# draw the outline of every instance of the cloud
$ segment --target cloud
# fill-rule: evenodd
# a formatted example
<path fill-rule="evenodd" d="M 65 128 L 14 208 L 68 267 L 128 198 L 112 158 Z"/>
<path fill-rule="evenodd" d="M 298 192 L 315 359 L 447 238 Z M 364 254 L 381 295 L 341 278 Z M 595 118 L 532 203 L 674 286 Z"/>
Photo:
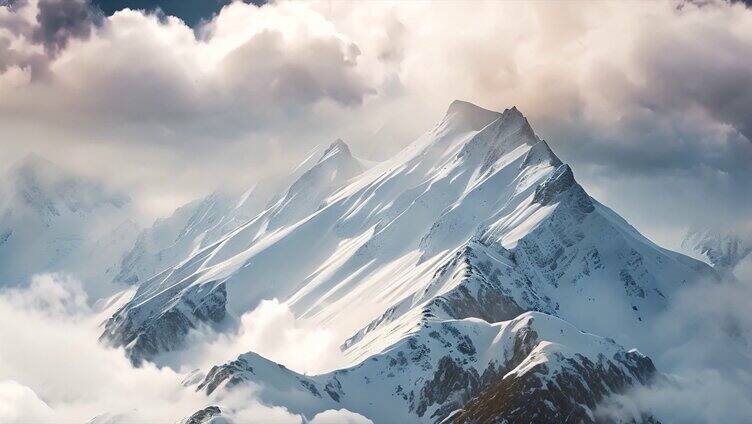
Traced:
<path fill-rule="evenodd" d="M 269 421 L 299 424 L 305 420 L 302 416 L 290 413 L 284 406 L 267 405 L 258 400 L 253 386 L 234 392 L 230 396 L 209 398 L 181 385 L 182 376 L 169 368 L 159 368 L 147 363 L 140 368 L 133 368 L 122 351 L 107 348 L 97 342 L 102 315 L 88 306 L 80 284 L 71 278 L 53 274 L 35 276 L 28 287 L 0 290 L 0 321 L 13 324 L 0 326 L 0 399 L 0 421 L 4 423 L 75 423 L 86 422 L 97 416 L 119 422 L 175 422 L 209 405 L 218 404 L 230 419 L 240 422 Z M 343 417 L 356 417 L 344 410 L 332 414 Z"/>
<path fill-rule="evenodd" d="M 361 415 L 344 409 L 338 410 L 330 410 L 319 413 L 308 423 L 312 424 L 374 424 L 371 420 Z"/>
<path fill-rule="evenodd" d="M 276 299 L 262 301 L 254 310 L 245 313 L 240 317 L 237 328 L 233 331 L 218 334 L 206 328 L 189 334 L 188 349 L 163 355 L 155 362 L 188 372 L 197 368 L 206 369 L 214 365 L 236 359 L 239 354 L 251 351 L 300 373 L 315 374 L 326 372 L 345 366 L 346 362 L 334 333 L 329 330 L 315 326 L 304 319 L 296 318 L 287 306 Z M 306 352 L 304 356 L 299 353 Z"/>
<path fill-rule="evenodd" d="M 461 98 L 498 110 L 516 104 L 530 119 L 535 128 L 574 169 L 585 186 L 659 242 L 677 245 L 687 225 L 717 219 L 718 208 L 726 222 L 746 222 L 752 211 L 750 120 L 748 111 L 752 105 L 752 10 L 737 2 L 657 2 L 638 5 L 620 2 L 546 3 L 485 2 L 436 4 L 372 2 L 280 2 L 259 7 L 235 1 L 207 22 L 192 29 L 178 19 L 126 9 L 98 20 L 79 10 L 83 2 L 32 1 L 0 8 L 0 121 L 3 140 L 25 140 L 10 143 L 5 162 L 29 149 L 60 157 L 66 164 L 127 187 L 150 213 L 165 213 L 182 202 L 219 187 L 240 188 L 259 178 L 282 174 L 314 144 L 323 144 L 340 137 L 351 143 L 355 152 L 381 159 L 389 156 L 437 121 L 451 100 Z M 56 51 L 52 60 L 30 34 L 36 32 L 53 34 L 60 27 L 61 42 L 51 35 L 45 45 Z M 53 23 L 40 25 L 41 9 L 50 8 Z M 655 205 L 650 212 L 638 205 Z"/>
<path fill-rule="evenodd" d="M 740 281 L 752 281 L 752 254 L 749 254 L 739 262 L 735 267 L 733 271 L 733 275 Z"/>
<path fill-rule="evenodd" d="M 92 33 L 93 27 L 101 22 L 102 18 L 90 5 L 87 0 L 39 0 L 38 5 L 37 21 L 38 25 L 31 34 L 33 42 L 42 43 L 48 55 L 53 56 L 67 46 L 69 40 L 74 38 L 85 39 Z"/>
<path fill-rule="evenodd" d="M 39 398 L 33 390 L 12 380 L 0 381 L 0 421 L 10 424 L 19 424 L 29 422 L 50 422 L 54 421 L 54 412 L 46 403 Z"/>
<path fill-rule="evenodd" d="M 85 296 L 78 283 L 52 275 L 36 276 L 28 288 L 4 290 L 0 296 L 0 318 L 4 322 L 14 322 L 18 325 L 7 325 L 0 329 L 0 338 L 4 341 L 0 347 L 0 380 L 4 381 L 1 398 L 6 399 L 20 392 L 19 385 L 26 386 L 21 392 L 28 403 L 38 396 L 50 409 L 36 407 L 29 412 L 36 413 L 42 410 L 53 419 L 42 422 L 84 422 L 102 413 L 123 413 L 135 420 L 156 421 L 173 421 L 178 414 L 188 415 L 202 404 L 202 399 L 179 386 L 179 375 L 169 370 L 160 370 L 152 366 L 134 370 L 120 351 L 106 349 L 97 343 L 97 324 L 94 313 L 82 300 Z M 23 422 L 29 422 L 33 417 L 19 404 L 16 408 L 5 413 Z M 148 395 L 142 387 L 150 387 Z"/>
<path fill-rule="evenodd" d="M 292 5 L 273 8 L 259 8 L 238 3 L 225 7 L 217 18 L 203 27 L 203 37 L 197 38 L 195 33 L 180 20 L 126 9 L 109 17 L 98 27 L 81 22 L 91 34 L 88 40 L 70 45 L 50 64 L 50 80 L 13 86 L 4 85 L 6 94 L 17 94 L 1 103 L 4 110 L 28 113 L 39 107 L 48 121 L 61 115 L 87 125 L 104 124 L 158 124 L 173 131 L 181 131 L 177 124 L 224 134 L 242 124 L 246 130 L 271 125 L 274 119 L 295 113 L 319 101 L 327 100 L 344 105 L 359 104 L 370 89 L 354 70 L 359 52 L 358 48 L 329 26 L 322 17 Z M 51 23 L 37 27 L 34 33 L 51 31 L 50 38 L 65 37 L 78 32 L 78 21 L 68 22 L 65 15 L 70 8 L 84 8 L 84 4 L 74 1 L 50 1 L 39 3 L 40 20 L 49 13 Z M 178 142 L 169 136 L 161 140 Z M 53 47 L 64 44 L 53 40 Z"/>
<path fill-rule="evenodd" d="M 667 374 L 667 378 L 648 388 L 640 388 L 626 394 L 610 398 L 601 406 L 599 413 L 606 415 L 612 414 L 626 421 L 640 417 L 643 412 L 649 412 L 662 422 L 704 423 L 723 422 L 746 422 L 752 414 L 752 371 L 749 366 L 752 356 L 752 313 L 748 307 L 748 301 L 752 296 L 752 280 L 732 280 L 705 282 L 680 291 L 669 307 L 636 343 L 639 349 L 653 358 L 658 370 Z"/>
<path fill-rule="evenodd" d="M 57 156 L 65 166 L 105 178 L 129 189 L 145 204 L 166 194 L 178 199 L 160 213 L 222 184 L 236 190 L 251 185 L 254 179 L 270 175 L 281 164 L 291 165 L 295 155 L 318 143 L 332 140 L 320 132 L 337 112 L 358 107 L 373 92 L 368 79 L 358 72 L 359 48 L 318 14 L 299 3 L 260 7 L 238 3 L 228 4 L 214 20 L 195 31 L 178 19 L 125 9 L 97 22 L 79 18 L 88 5 L 78 1 L 32 1 L 0 7 L 0 111 L 4 140 L 24 140 L 24 144 L 10 142 L 8 157 L 24 155 L 23 151 L 34 150 L 48 157 Z M 164 185 L 153 192 L 149 187 L 166 172 L 174 176 L 168 190 Z M 122 178 L 112 178 L 112 169 L 118 169 Z M 45 57 L 44 51 L 54 50 L 54 57 Z M 306 132 L 320 136 L 300 138 Z M 224 170 L 208 174 L 207 168 Z"/>
<path fill-rule="evenodd" d="M 650 388 L 642 388 L 623 396 L 616 396 L 608 400 L 606 405 L 597 410 L 595 414 L 615 418 L 621 422 L 640 421 L 640 417 L 646 412 L 657 418 L 660 422 L 697 424 L 706 423 L 737 423 L 746 422 L 752 414 L 752 401 L 748 388 L 751 381 L 739 382 L 729 382 L 726 376 L 712 371 L 700 370 L 687 377 L 672 377 L 667 381 Z"/>

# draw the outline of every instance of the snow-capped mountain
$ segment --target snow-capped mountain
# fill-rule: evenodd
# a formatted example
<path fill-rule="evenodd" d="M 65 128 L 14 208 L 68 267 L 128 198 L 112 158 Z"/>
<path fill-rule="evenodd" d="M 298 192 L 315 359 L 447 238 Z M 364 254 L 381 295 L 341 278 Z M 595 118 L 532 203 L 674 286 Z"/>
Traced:
<path fill-rule="evenodd" d="M 0 198 L 0 285 L 24 283 L 34 273 L 49 271 L 64 271 L 73 272 L 81 278 L 98 280 L 113 272 L 114 266 L 122 253 L 132 244 L 139 230 L 138 225 L 131 219 L 130 198 L 108 189 L 98 182 L 68 173 L 46 159 L 31 154 L 12 168 L 6 177 L 4 194 Z M 91 252 L 96 252 L 96 260 L 92 260 Z"/>
<path fill-rule="evenodd" d="M 720 272 L 726 274 L 733 272 L 734 268 L 752 252 L 752 237 L 744 234 L 733 234 L 727 231 L 709 228 L 701 229 L 696 228 L 688 231 L 682 243 L 682 247 L 689 250 L 698 255 Z"/>
<path fill-rule="evenodd" d="M 208 246 L 250 220 L 267 208 L 283 208 L 281 202 L 289 202 L 295 195 L 302 198 L 295 201 L 301 203 L 305 201 L 306 181 L 311 182 L 317 178 L 329 178 L 328 174 L 303 179 L 285 193 L 286 198 L 275 192 L 279 184 L 266 181 L 254 185 L 243 193 L 234 194 L 217 191 L 202 199 L 196 200 L 180 207 L 169 217 L 157 219 L 153 225 L 140 233 L 133 247 L 123 257 L 115 277 L 116 281 L 131 284 L 143 281 L 191 256 L 203 248 Z M 294 182 L 313 168 L 317 161 L 326 159 L 326 155 L 339 155 L 341 149 L 348 154 L 348 148 L 340 139 L 328 147 L 320 146 L 309 153 L 302 163 L 293 170 L 287 184 Z M 298 208 L 305 211 L 314 206 L 299 204 Z M 349 165 L 358 168 L 364 164 L 356 161 Z M 307 200 L 314 203 L 318 200 L 312 197 Z M 344 169 L 345 175 L 352 170 Z"/>
<path fill-rule="evenodd" d="M 205 393 L 221 404 L 222 397 L 245 383 L 257 383 L 259 398 L 268 404 L 285 405 L 292 411 L 309 417 L 324 410 L 344 408 L 368 417 L 377 423 L 440 422 L 493 422 L 493 418 L 502 416 L 509 422 L 557 422 L 559 418 L 568 416 L 567 422 L 594 422 L 596 405 L 606 397 L 636 385 L 649 385 L 658 374 L 650 359 L 635 351 L 626 351 L 612 340 L 585 333 L 556 317 L 536 312 L 527 312 L 512 320 L 491 324 L 479 319 L 432 321 L 416 327 L 395 345 L 355 366 L 316 376 L 303 376 L 253 353 L 242 354 L 236 360 L 211 368 L 206 374 L 194 373 L 185 383 Z M 215 407 L 215 417 L 222 407 Z"/>
<path fill-rule="evenodd" d="M 458 421 L 474 422 L 488 414 L 525 421 L 548 418 L 548 408 L 571 411 L 572 422 L 594 420 L 592 408 L 602 397 L 635 384 L 647 384 L 655 370 L 647 358 L 616 345 L 636 346 L 648 323 L 665 310 L 674 293 L 698 279 L 717 275 L 707 264 L 656 246 L 612 211 L 589 196 L 576 181 L 573 173 L 534 132 L 526 118 L 515 108 L 494 112 L 456 100 L 434 128 L 389 160 L 366 168 L 339 140 L 329 148 L 258 216 L 142 283 L 131 301 L 116 311 L 106 323 L 102 339 L 125 348 L 133 363 L 155 359 L 159 353 L 183 348 L 188 332 L 202 324 L 231 332 L 237 316 L 254 308 L 262 299 L 280 298 L 296 316 L 332 331 L 339 338 L 350 368 L 310 378 L 285 370 L 251 353 L 210 371 L 198 386 L 207 393 L 251 379 L 281 392 L 294 388 L 304 394 L 290 406 L 306 413 L 341 402 L 349 409 L 377 418 L 434 422 L 449 416 Z M 529 345 L 518 346 L 517 339 L 515 327 L 530 335 Z M 611 337 L 616 341 L 585 334 L 576 329 Z M 522 411 L 522 393 L 532 394 Z M 357 393 L 379 393 L 373 398 L 361 398 Z"/>
<path fill-rule="evenodd" d="M 315 212 L 327 195 L 350 178 L 365 169 L 366 164 L 352 156 L 348 147 L 344 142 L 338 140 L 327 148 L 313 154 L 315 161 L 309 157 L 293 172 L 300 175 L 281 195 L 272 198 L 265 210 L 241 227 L 235 228 L 246 216 L 236 214 L 237 207 L 226 217 L 218 213 L 216 196 L 211 196 L 200 204 L 206 207 L 190 208 L 191 216 L 180 231 L 177 239 L 182 244 L 172 243 L 169 260 L 163 260 L 167 254 L 148 255 L 133 262 L 140 265 L 140 270 L 150 270 L 143 263 L 176 264 L 173 268 L 168 267 L 140 285 L 133 300 L 108 321 L 104 337 L 123 345 L 132 355 L 133 362 L 139 362 L 142 356 L 150 357 L 158 352 L 179 346 L 183 336 L 200 322 L 218 324 L 225 319 L 226 290 L 224 284 L 215 282 L 188 287 L 183 283 L 165 291 L 162 285 L 173 279 L 180 279 L 175 272 L 181 273 L 200 263 L 206 255 L 213 256 L 217 254 L 216 247 L 227 243 L 230 236 L 226 236 L 220 240 L 209 243 L 223 229 L 232 228 L 231 234 L 242 233 L 232 239 L 240 244 L 234 248 L 243 249 L 254 243 L 255 237 L 276 230 L 287 222 L 293 222 Z M 168 222 L 172 224 L 182 211 L 178 210 Z M 184 261 L 180 262 L 179 252 L 185 253 Z M 136 251 L 143 252 L 137 242 Z M 131 258 L 130 254 L 124 259 L 124 263 Z M 161 234 L 160 239 L 171 239 Z M 145 303 L 138 299 L 151 299 Z M 151 270 L 160 270 L 152 265 Z"/>
<path fill-rule="evenodd" d="M 379 351 L 401 337 L 399 328 L 410 328 L 428 316 L 461 319 L 484 311 L 482 317 L 493 322 L 510 319 L 525 310 L 538 310 L 565 318 L 585 329 L 629 341 L 646 321 L 663 308 L 675 289 L 710 270 L 702 263 L 655 246 L 609 209 L 588 196 L 576 182 L 571 171 L 534 132 L 525 118 L 515 107 L 498 114 L 464 102 L 454 102 L 440 123 L 397 156 L 364 171 L 343 143 L 335 143 L 313 168 L 301 175 L 272 206 L 251 221 L 177 265 L 146 281 L 133 299 L 109 321 L 105 335 L 118 345 L 129 345 L 138 338 L 149 338 L 176 313 L 187 329 L 209 316 L 220 319 L 227 309 L 237 315 L 251 309 L 262 299 L 274 297 L 285 300 L 295 314 L 329 326 L 345 339 L 348 355 L 356 362 Z M 204 303 L 194 297 L 198 294 L 211 297 Z M 207 316 L 206 305 L 217 309 Z M 602 314 L 607 303 L 609 315 Z"/>

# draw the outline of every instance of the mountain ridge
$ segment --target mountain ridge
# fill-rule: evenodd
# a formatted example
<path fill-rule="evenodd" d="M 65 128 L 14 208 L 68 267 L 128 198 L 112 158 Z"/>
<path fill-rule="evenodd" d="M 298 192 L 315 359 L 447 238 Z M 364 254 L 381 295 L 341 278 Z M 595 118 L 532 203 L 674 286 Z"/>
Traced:
<path fill-rule="evenodd" d="M 428 280 L 413 274 L 447 260 L 449 254 L 473 238 L 498 241 L 505 250 L 515 247 L 519 240 L 544 223 L 549 226 L 538 231 L 555 247 L 551 252 L 532 240 L 517 251 L 526 252 L 520 259 L 537 261 L 522 267 L 517 279 L 536 282 L 540 292 L 558 291 L 558 278 L 583 278 L 560 271 L 529 274 L 550 260 L 578 261 L 590 272 L 595 260 L 586 258 L 584 250 L 595 256 L 600 251 L 596 245 L 577 247 L 591 228 L 582 227 L 592 221 L 603 232 L 612 232 L 620 244 L 614 247 L 605 239 L 592 240 L 604 249 L 618 249 L 622 264 L 607 278 L 624 287 L 625 295 L 608 290 L 603 295 L 626 304 L 622 315 L 631 321 L 643 318 L 634 312 L 645 310 L 649 314 L 661 308 L 670 289 L 662 283 L 654 289 L 641 286 L 664 280 L 652 276 L 657 270 L 670 265 L 676 284 L 689 279 L 700 265 L 678 261 L 632 234 L 631 226 L 611 221 L 610 211 L 590 198 L 575 180 L 571 168 L 559 160 L 547 144 L 528 130 L 530 124 L 516 108 L 493 114 L 457 102 L 435 128 L 388 161 L 366 170 L 351 164 L 349 151 L 336 141 L 330 149 L 347 154 L 330 170 L 330 155 L 325 153 L 313 168 L 300 176 L 271 207 L 242 227 L 162 276 L 144 284 L 140 290 L 167 285 L 173 287 L 222 282 L 227 290 L 227 307 L 236 315 L 252 308 L 261 298 L 283 298 L 296 315 L 324 323 L 353 311 L 356 304 L 373 319 L 405 297 L 364 294 L 380 286 L 378 274 L 388 267 L 398 271 L 391 280 L 403 278 L 400 289 L 411 293 Z M 352 318 L 341 330 L 345 339 L 357 331 Z M 477 130 L 462 133 L 468 120 L 483 126 Z M 299 261 L 297 270 L 282 267 L 292 257 Z M 311 248 L 300 252 L 299 247 L 312 242 Z M 587 289 L 603 291 L 594 282 Z M 245 281 L 267 281 L 249 286 Z M 573 302 L 579 305 L 577 296 L 569 294 Z M 346 178 L 335 177 L 342 169 Z M 366 305 L 362 299 L 378 300 Z M 458 123 L 454 118 L 459 114 L 463 119 Z M 307 188 L 312 181 L 317 189 Z M 595 278 L 585 274 L 587 282 Z"/>
<path fill-rule="evenodd" d="M 475 319 L 441 321 L 420 327 L 386 351 L 352 367 L 314 376 L 301 375 L 252 352 L 242 354 L 236 359 L 190 376 L 184 383 L 208 395 L 232 392 L 235 388 L 252 382 L 258 385 L 260 398 L 268 403 L 290 405 L 291 411 L 310 416 L 327 409 L 342 408 L 363 414 L 378 422 L 446 422 L 459 415 L 459 422 L 486 422 L 471 417 L 480 413 L 476 405 L 484 400 L 484 393 L 497 390 L 496 385 L 527 385 L 526 398 L 515 398 L 494 406 L 493 414 L 507 416 L 513 420 L 540 419 L 552 413 L 548 405 L 554 405 L 571 415 L 565 422 L 595 422 L 592 412 L 604 397 L 622 392 L 633 385 L 650 385 L 658 375 L 650 359 L 634 350 L 626 351 L 611 340 L 581 332 L 564 321 L 542 313 L 526 312 L 509 321 L 492 324 Z M 595 396 L 583 396 L 582 384 L 591 387 Z M 554 379 L 560 387 L 545 385 L 547 379 Z M 579 373 L 584 368 L 590 369 L 589 375 Z M 367 394 L 358 392 L 360 387 L 367 389 Z M 463 409 L 470 400 L 470 408 Z M 487 405 L 482 412 L 488 414 Z"/>
<path fill-rule="evenodd" d="M 203 324 L 232 333 L 235 318 L 255 308 L 262 299 L 277 298 L 299 319 L 330 330 L 341 344 L 347 367 L 363 366 L 395 349 L 415 334 L 447 323 L 476 322 L 480 327 L 514 320 L 531 313 L 568 323 L 587 332 L 606 335 L 625 345 L 638 345 L 646 325 L 666 310 L 670 297 L 697 279 L 715 276 L 714 271 L 703 263 L 656 246 L 615 213 L 588 195 L 568 165 L 563 163 L 516 108 L 494 113 L 465 102 L 454 102 L 439 123 L 389 160 L 365 168 L 342 141 L 336 141 L 312 164 L 256 217 L 141 284 L 133 298 L 108 319 L 101 340 L 124 348 L 134 362 L 157 361 L 160 353 L 185 347 L 187 334 Z M 620 347 L 621 359 L 635 361 L 622 373 L 611 373 L 621 366 L 594 360 L 581 361 L 582 348 L 573 349 L 560 384 L 572 387 L 579 400 L 561 400 L 579 420 L 593 420 L 591 408 L 605 395 L 650 382 L 639 371 L 639 357 Z M 447 394 L 428 415 L 441 420 L 468 404 L 469 409 L 455 416 L 464 419 L 489 412 L 487 396 L 494 396 L 493 387 L 507 387 L 498 377 L 480 392 Z M 495 413 L 528 419 L 546 416 L 543 406 L 557 392 L 549 390 L 519 416 L 507 409 Z M 547 363 L 534 380 L 520 379 L 515 384 L 549 387 L 555 380 Z M 443 374 L 455 375 L 469 385 L 468 362 L 444 362 Z M 604 389 L 587 398 L 575 382 L 586 375 Z M 422 421 L 429 408 L 412 404 L 401 418 Z M 311 386 L 321 394 L 327 385 L 309 381 Z M 432 369 L 442 357 L 436 356 L 426 363 Z M 221 371 L 227 378 L 240 363 Z M 519 404 L 522 399 L 509 397 L 507 404 Z M 356 406 L 365 415 L 379 412 Z M 381 385 L 388 371 L 377 375 Z M 571 405 L 584 403 L 590 406 L 578 409 Z M 278 377 L 298 381 L 296 376 Z"/>

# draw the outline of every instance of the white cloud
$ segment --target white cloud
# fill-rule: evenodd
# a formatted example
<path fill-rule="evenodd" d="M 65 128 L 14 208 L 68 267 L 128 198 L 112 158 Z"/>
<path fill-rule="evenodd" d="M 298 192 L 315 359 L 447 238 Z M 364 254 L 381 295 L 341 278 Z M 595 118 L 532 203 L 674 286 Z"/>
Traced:
<path fill-rule="evenodd" d="M 373 421 L 361 415 L 344 409 L 338 410 L 328 410 L 320 413 L 313 417 L 309 424 L 373 424 Z"/>
<path fill-rule="evenodd" d="M 647 411 L 661 422 L 672 423 L 702 424 L 719 423 L 746 423 L 752 414 L 752 400 L 748 387 L 752 382 L 749 378 L 745 381 L 731 381 L 725 376 L 717 372 L 706 370 L 695 370 L 692 374 L 684 376 L 671 376 L 670 380 L 650 388 L 641 388 L 624 396 L 617 396 L 610 399 L 606 406 L 601 408 L 597 413 L 620 418 L 621 422 L 640 421 L 640 417 Z"/>
<path fill-rule="evenodd" d="M 236 3 L 225 7 L 217 18 L 201 29 L 201 37 L 177 18 L 165 18 L 124 9 L 94 25 L 86 37 L 72 37 L 56 44 L 54 57 L 46 57 L 28 33 L 37 27 L 37 2 L 33 0 L 0 7 L 0 118 L 3 140 L 24 140 L 8 144 L 6 161 L 32 149 L 65 165 L 129 188 L 148 211 L 167 212 L 183 201 L 221 185 L 230 189 L 250 186 L 255 178 L 270 175 L 315 143 L 332 141 L 321 133 L 334 114 L 359 106 L 372 91 L 369 81 L 358 71 L 359 48 L 320 15 L 301 4 L 286 4 L 264 7 Z M 172 199 L 168 205 L 163 205 L 166 191 Z"/>
<path fill-rule="evenodd" d="M 334 333 L 327 329 L 318 327 L 302 319 L 296 318 L 286 304 L 280 302 L 276 299 L 262 301 L 254 310 L 245 313 L 240 317 L 236 331 L 218 334 L 208 329 L 192 332 L 189 336 L 188 348 L 182 351 L 165 354 L 155 361 L 187 372 L 197 368 L 206 369 L 211 366 L 236 359 L 239 354 L 251 351 L 300 373 L 316 374 L 333 370 L 345 366 L 345 361 Z"/>
<path fill-rule="evenodd" d="M 642 412 L 652 413 L 660 422 L 703 423 L 728 422 L 747 422 L 752 415 L 752 352 L 752 312 L 747 305 L 752 295 L 752 280 L 730 281 L 711 281 L 683 289 L 671 303 L 668 310 L 649 328 L 636 346 L 652 358 L 660 372 L 666 373 L 667 379 L 658 381 L 653 387 L 641 388 L 607 400 L 601 407 L 600 413 L 617 415 L 625 421 L 639 417 Z"/>
<path fill-rule="evenodd" d="M 31 399 L 30 390 L 51 408 L 53 419 L 46 422 L 84 422 L 102 413 L 126 413 L 133 419 L 152 421 L 172 421 L 179 414 L 188 415 L 203 404 L 199 396 L 184 389 L 179 385 L 180 376 L 168 369 L 160 370 L 150 365 L 134 370 L 120 351 L 108 349 L 99 344 L 95 316 L 87 306 L 79 284 L 69 279 L 59 279 L 52 275 L 36 276 L 29 288 L 5 290 L 0 294 L 0 321 L 16 325 L 3 325 L 0 331 L 0 359 L 0 380 L 12 380 L 27 387 L 26 398 Z M 16 415 L 20 421 L 32 420 L 22 407 L 8 413 Z M 3 388 L 4 396 L 19 390 L 6 384 Z"/>
<path fill-rule="evenodd" d="M 282 406 L 267 405 L 259 401 L 252 386 L 222 398 L 210 398 L 180 384 L 183 376 L 168 368 L 158 368 L 148 363 L 134 369 L 121 351 L 107 348 L 97 342 L 101 317 L 86 305 L 86 297 L 79 283 L 69 278 L 56 275 L 36 276 L 28 287 L 0 291 L 0 323 L 0 331 L 0 423 L 84 423 L 96 416 L 108 416 L 118 422 L 175 422 L 211 404 L 219 404 L 229 418 L 239 423 L 256 421 L 288 423 L 302 423 L 303 417 L 289 412 Z M 261 314 L 268 314 L 267 324 L 284 324 L 289 319 L 283 312 L 257 312 L 254 317 L 263 318 Z M 252 336 L 257 343 L 271 341 L 271 334 L 262 332 Z M 271 303 L 267 308 L 282 308 L 277 304 Z M 351 416 L 341 410 L 338 415 Z M 271 352 L 281 346 L 271 346 Z"/>
<path fill-rule="evenodd" d="M 752 254 L 748 254 L 745 258 L 740 261 L 735 267 L 733 271 L 734 276 L 739 280 L 742 281 L 752 282 Z"/>
<path fill-rule="evenodd" d="M 4 423 L 13 424 L 19 424 L 31 422 L 50 422 L 54 421 L 54 412 L 46 403 L 39 398 L 33 390 L 12 380 L 4 380 L 0 382 L 0 421 Z"/>

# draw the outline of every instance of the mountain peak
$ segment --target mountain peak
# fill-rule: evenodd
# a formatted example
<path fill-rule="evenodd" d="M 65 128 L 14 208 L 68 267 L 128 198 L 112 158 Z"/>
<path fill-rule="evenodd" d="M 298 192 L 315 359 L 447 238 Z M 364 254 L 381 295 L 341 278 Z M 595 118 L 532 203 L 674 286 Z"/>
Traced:
<path fill-rule="evenodd" d="M 497 114 L 498 112 L 493 111 L 486 109 L 467 101 L 456 99 L 451 102 L 447 111 L 447 114 L 460 112 L 479 113 Z"/>
<path fill-rule="evenodd" d="M 338 139 L 326 148 L 316 164 L 317 165 L 327 162 L 335 161 L 343 165 L 357 160 L 353 156 L 349 147 L 342 139 Z"/>
<path fill-rule="evenodd" d="M 742 230 L 737 229 L 733 230 L 716 227 L 704 227 L 696 226 L 689 229 L 681 245 L 684 249 L 688 249 L 711 264 L 717 270 L 725 274 L 732 274 L 735 267 L 749 255 L 752 255 L 752 238 Z"/>
<path fill-rule="evenodd" d="M 526 117 L 522 113 L 515 105 L 510 108 L 506 109 L 500 114 L 503 119 L 507 122 L 514 122 L 519 123 L 520 126 L 525 127 L 527 132 L 534 133 Z"/>
<path fill-rule="evenodd" d="M 327 157 L 331 155 L 340 154 L 338 153 L 344 154 L 348 156 L 351 156 L 350 148 L 343 140 L 339 138 L 333 142 L 324 152 L 322 156 L 322 159 Z"/>
<path fill-rule="evenodd" d="M 446 112 L 444 120 L 452 126 L 459 130 L 479 130 L 495 120 L 502 115 L 498 112 L 492 111 L 478 106 L 469 102 L 458 100 L 454 100 L 450 105 Z"/>

